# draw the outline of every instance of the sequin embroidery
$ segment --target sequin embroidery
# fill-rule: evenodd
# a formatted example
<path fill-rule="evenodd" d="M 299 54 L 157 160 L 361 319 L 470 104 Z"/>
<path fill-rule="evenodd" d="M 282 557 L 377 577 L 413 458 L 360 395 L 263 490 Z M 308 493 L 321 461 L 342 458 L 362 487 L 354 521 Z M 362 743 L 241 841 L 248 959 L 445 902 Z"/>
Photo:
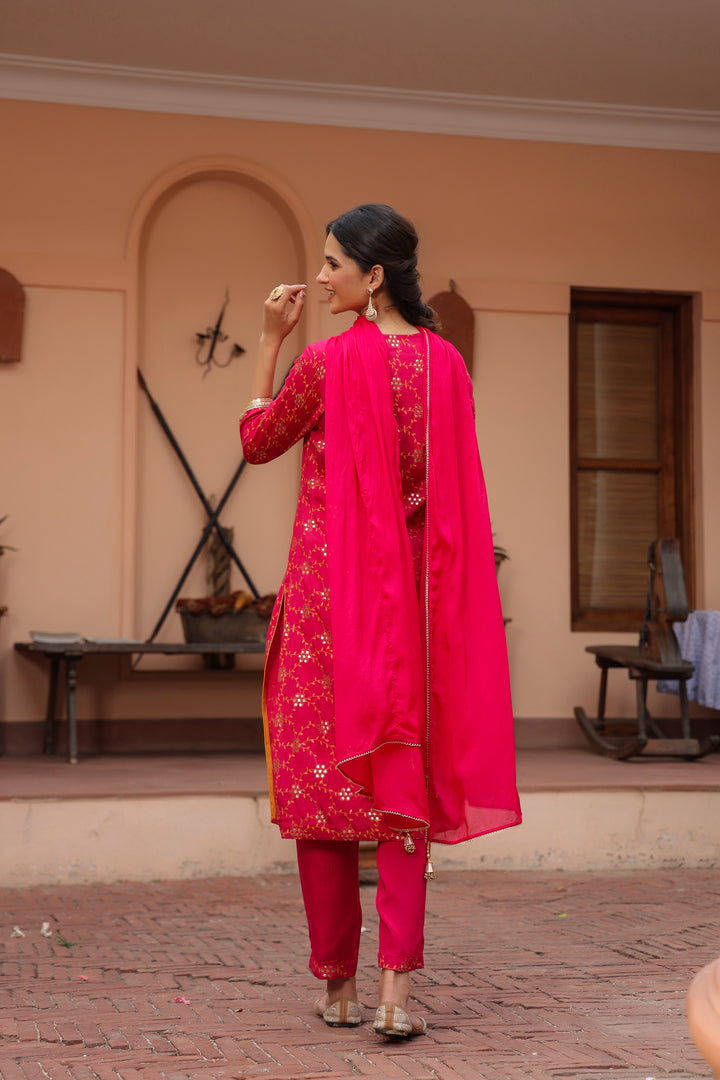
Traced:
<path fill-rule="evenodd" d="M 386 826 L 368 797 L 358 794 L 334 765 L 334 710 L 325 516 L 325 473 L 324 356 L 321 343 L 306 349 L 294 364 L 279 395 L 269 407 L 242 417 L 240 426 L 245 456 L 251 465 L 273 460 L 303 438 L 300 490 L 287 568 L 270 628 L 265 684 L 269 748 L 276 822 L 285 838 L 381 840 L 398 836 Z M 425 351 L 423 334 L 394 336 L 387 338 L 395 414 L 400 435 L 400 466 L 404 508 L 418 586 L 420 582 L 425 504 L 425 446 L 424 441 Z"/>

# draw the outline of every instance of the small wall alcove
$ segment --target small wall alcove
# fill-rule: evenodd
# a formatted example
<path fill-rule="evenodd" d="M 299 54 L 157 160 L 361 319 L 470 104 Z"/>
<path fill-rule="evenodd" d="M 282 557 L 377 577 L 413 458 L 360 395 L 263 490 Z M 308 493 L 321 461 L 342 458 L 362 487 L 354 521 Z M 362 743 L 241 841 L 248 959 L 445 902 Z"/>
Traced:
<path fill-rule="evenodd" d="M 8 271 L 0 268 L 0 362 L 18 362 L 21 358 L 25 303 L 25 294 L 21 283 Z"/>
<path fill-rule="evenodd" d="M 471 376 L 473 371 L 475 328 L 474 323 L 474 312 L 466 300 L 457 293 L 453 286 L 449 291 L 438 293 L 429 299 L 429 304 L 438 314 L 441 324 L 441 334 L 454 345 L 462 355 Z"/>

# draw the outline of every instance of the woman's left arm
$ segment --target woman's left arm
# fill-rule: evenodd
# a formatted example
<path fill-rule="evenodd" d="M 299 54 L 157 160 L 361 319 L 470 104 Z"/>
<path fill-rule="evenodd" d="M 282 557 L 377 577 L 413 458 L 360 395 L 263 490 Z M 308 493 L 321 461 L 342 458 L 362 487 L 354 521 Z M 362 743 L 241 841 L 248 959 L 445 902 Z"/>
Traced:
<path fill-rule="evenodd" d="M 324 356 L 310 346 L 296 359 L 276 400 L 252 401 L 240 419 L 240 432 L 245 459 L 251 464 L 260 464 L 278 457 L 311 431 L 317 424 L 324 410 Z"/>

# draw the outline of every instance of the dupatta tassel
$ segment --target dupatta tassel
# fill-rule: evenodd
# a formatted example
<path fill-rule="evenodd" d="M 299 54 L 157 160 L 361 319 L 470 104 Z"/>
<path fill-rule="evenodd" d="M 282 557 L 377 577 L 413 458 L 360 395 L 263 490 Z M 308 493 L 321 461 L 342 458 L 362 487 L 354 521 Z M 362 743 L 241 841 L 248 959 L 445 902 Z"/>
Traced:
<path fill-rule="evenodd" d="M 431 846 L 430 842 L 426 842 L 426 863 L 424 877 L 426 881 L 433 881 L 436 877 L 431 859 Z"/>
<path fill-rule="evenodd" d="M 409 832 L 405 832 L 403 841 L 404 851 L 408 854 L 412 854 L 416 851 L 416 846 L 412 836 Z"/>

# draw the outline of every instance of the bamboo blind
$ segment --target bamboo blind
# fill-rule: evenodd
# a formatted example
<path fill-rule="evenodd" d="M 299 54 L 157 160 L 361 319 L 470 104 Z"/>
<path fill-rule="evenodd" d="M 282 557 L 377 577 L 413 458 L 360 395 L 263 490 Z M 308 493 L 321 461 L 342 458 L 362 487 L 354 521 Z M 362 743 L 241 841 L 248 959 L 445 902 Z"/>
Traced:
<path fill-rule="evenodd" d="M 659 331 L 656 325 L 619 325 L 604 323 L 580 323 L 578 327 L 577 348 L 578 458 L 617 459 L 652 461 L 658 458 Z"/>
<path fill-rule="evenodd" d="M 658 326 L 589 322 L 577 324 L 577 422 L 578 598 L 582 609 L 628 610 L 644 607 L 647 576 L 647 549 L 659 533 L 659 475 L 661 467 L 659 441 L 659 330 Z"/>

